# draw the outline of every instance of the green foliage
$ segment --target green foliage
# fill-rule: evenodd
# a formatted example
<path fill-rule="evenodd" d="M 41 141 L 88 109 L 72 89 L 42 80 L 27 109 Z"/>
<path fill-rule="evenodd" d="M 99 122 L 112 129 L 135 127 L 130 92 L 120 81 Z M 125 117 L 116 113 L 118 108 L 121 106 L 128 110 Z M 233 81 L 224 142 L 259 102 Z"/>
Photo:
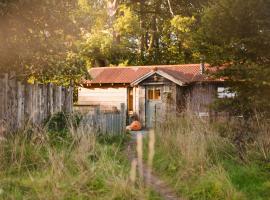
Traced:
<path fill-rule="evenodd" d="M 192 191 L 191 199 L 211 199 L 220 200 L 224 199 L 237 200 L 244 200 L 247 198 L 242 193 L 237 191 L 235 187 L 233 185 L 229 177 L 228 173 L 224 170 L 222 166 L 220 166 L 210 170 L 206 175 L 201 177 L 193 192 Z"/>
<path fill-rule="evenodd" d="M 112 41 L 112 36 L 107 32 L 98 32 L 90 34 L 89 34 L 85 36 L 85 40 L 81 45 L 81 50 L 80 52 L 81 54 L 85 60 L 88 68 L 89 68 L 94 65 L 98 66 L 107 65 L 107 58 L 110 53 L 111 53 L 112 45 L 113 39 Z"/>
<path fill-rule="evenodd" d="M 31 1 L 3 1 L 0 8 L 3 17 L 0 21 L 0 39 L 4 48 L 0 48 L 1 54 L 0 68 L 1 72 L 15 71 L 24 79 L 38 80 L 40 82 L 54 82 L 58 84 L 67 84 L 71 80 L 79 82 L 81 77 L 86 76 L 88 68 L 95 66 L 151 64 L 172 64 L 197 61 L 198 57 L 189 41 L 190 35 L 178 30 L 182 28 L 189 32 L 195 30 L 194 20 L 201 17 L 198 14 L 206 0 L 193 0 L 192 4 L 182 1 L 170 0 L 171 9 L 166 1 L 154 0 L 138 3 L 126 1 L 119 2 L 115 7 L 116 12 L 112 17 L 109 13 L 108 1 L 70 0 L 66 2 L 49 0 L 39 2 L 35 0 Z"/>
<path fill-rule="evenodd" d="M 138 36 L 140 32 L 140 28 L 139 19 L 133 11 L 128 7 L 124 5 L 122 5 L 121 7 L 120 5 L 118 12 L 120 13 L 116 20 L 115 21 L 114 25 L 114 29 L 120 36 L 124 36 L 129 35 L 133 37 L 134 37 Z"/>
<path fill-rule="evenodd" d="M 269 189 L 270 188 L 269 181 L 269 169 L 267 169 L 266 164 L 267 163 L 249 163 L 251 164 L 245 166 L 233 163 L 234 162 L 228 161 L 224 163 L 224 166 L 228 172 L 228 174 L 230 177 L 232 183 L 238 188 L 245 193 L 246 193 L 249 199 L 266 199 L 268 198 L 270 194 Z"/>
<path fill-rule="evenodd" d="M 172 26 L 177 30 L 182 33 L 190 33 L 191 31 L 192 24 L 193 26 L 196 21 L 196 20 L 194 16 L 190 17 L 184 17 L 177 15 L 179 16 L 175 16 L 171 21 Z"/>
<path fill-rule="evenodd" d="M 227 0 L 220 0 L 212 3 L 205 9 L 200 27 L 198 33 L 195 38 L 198 48 L 202 55 L 206 55 L 206 60 L 210 62 L 215 66 L 223 66 L 217 76 L 222 77 L 227 80 L 233 90 L 237 92 L 237 96 L 231 104 L 238 105 L 238 113 L 248 117 L 252 116 L 256 112 L 269 113 L 270 107 L 268 99 L 270 98 L 269 94 L 270 84 L 269 73 L 270 75 L 269 60 L 270 56 L 269 51 L 270 37 L 269 30 L 270 26 L 269 19 L 269 2 L 264 0 L 260 1 L 248 0 L 249 1 L 239 0 L 235 1 Z"/>
<path fill-rule="evenodd" d="M 65 59 L 65 53 L 67 49 L 72 49 L 75 38 L 70 35 L 75 35 L 75 30 L 69 30 L 73 23 L 68 17 L 68 13 L 70 12 L 71 2 L 56 2 L 48 0 L 40 2 L 41 1 L 5 1 L 3 15 L 1 18 L 1 38 L 2 48 L 0 49 L 1 53 L 1 71 L 8 71 L 13 70 L 26 76 L 35 74 L 39 74 L 43 71 L 46 71 L 46 68 L 51 61 L 59 61 Z"/>
<path fill-rule="evenodd" d="M 71 127 L 78 128 L 79 125 L 81 121 L 82 117 L 80 114 L 69 114 L 62 112 L 60 112 L 53 115 L 53 116 L 49 118 L 47 122 L 45 123 L 48 129 L 48 131 L 59 132 L 64 131 L 68 132 L 69 128 Z"/>

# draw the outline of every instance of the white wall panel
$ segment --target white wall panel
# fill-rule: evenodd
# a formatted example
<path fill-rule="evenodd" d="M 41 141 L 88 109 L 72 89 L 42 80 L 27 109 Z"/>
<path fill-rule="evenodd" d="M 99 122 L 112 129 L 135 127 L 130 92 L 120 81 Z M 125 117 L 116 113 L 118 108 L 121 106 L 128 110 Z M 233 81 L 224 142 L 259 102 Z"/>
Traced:
<path fill-rule="evenodd" d="M 126 104 L 127 102 L 127 88 L 96 88 L 92 89 L 84 88 L 79 88 L 78 97 L 78 104 L 81 105 L 92 105 L 111 106 L 115 106 L 120 109 L 120 104 L 122 103 Z"/>

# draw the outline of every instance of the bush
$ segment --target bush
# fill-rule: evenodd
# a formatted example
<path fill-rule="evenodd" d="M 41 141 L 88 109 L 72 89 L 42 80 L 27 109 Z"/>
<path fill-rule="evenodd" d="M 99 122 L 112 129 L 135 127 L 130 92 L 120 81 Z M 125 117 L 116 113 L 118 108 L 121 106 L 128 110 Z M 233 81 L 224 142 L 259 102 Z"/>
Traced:
<path fill-rule="evenodd" d="M 63 131 L 63 130 L 68 131 L 70 127 L 72 127 L 77 128 L 79 125 L 82 119 L 82 116 L 78 113 L 66 114 L 68 113 L 62 112 L 58 112 L 48 119 L 45 123 L 48 129 L 48 131 L 56 132 Z"/>

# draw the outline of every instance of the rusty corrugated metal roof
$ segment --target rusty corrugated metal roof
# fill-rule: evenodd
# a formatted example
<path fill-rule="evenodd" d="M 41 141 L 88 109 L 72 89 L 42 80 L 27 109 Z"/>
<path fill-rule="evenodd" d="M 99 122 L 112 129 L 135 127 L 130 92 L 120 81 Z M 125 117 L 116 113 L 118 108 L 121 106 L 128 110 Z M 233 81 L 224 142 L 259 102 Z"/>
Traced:
<path fill-rule="evenodd" d="M 92 68 L 89 72 L 92 78 L 92 80 L 85 81 L 86 84 L 95 84 L 118 83 L 124 83 L 129 84 L 144 76 L 150 72 L 154 70 L 159 70 L 164 72 L 172 76 L 180 81 L 187 83 L 206 80 L 208 78 L 204 75 L 200 75 L 200 64 L 186 64 L 182 65 L 164 65 L 142 66 L 119 67 L 110 67 Z M 206 69 L 208 69 L 210 65 L 205 65 Z"/>

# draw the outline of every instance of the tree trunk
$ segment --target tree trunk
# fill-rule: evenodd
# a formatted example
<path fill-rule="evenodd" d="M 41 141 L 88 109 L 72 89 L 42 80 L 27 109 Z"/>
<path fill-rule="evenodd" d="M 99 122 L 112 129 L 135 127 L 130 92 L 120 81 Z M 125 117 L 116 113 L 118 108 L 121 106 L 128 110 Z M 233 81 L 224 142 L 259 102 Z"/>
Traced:
<path fill-rule="evenodd" d="M 145 58 L 144 59 L 145 49 L 145 44 L 148 43 L 144 41 L 146 41 L 145 32 L 145 0 L 140 0 L 140 26 L 141 30 L 140 47 L 140 58 L 141 62 L 143 62 Z"/>
<path fill-rule="evenodd" d="M 158 63 L 159 53 L 159 42 L 158 25 L 157 21 L 158 19 L 158 14 L 160 13 L 160 9 L 161 1 L 159 0 L 157 0 L 154 5 L 155 13 L 152 17 L 151 26 L 150 34 L 151 34 L 150 38 L 150 42 L 149 46 L 148 51 L 150 58 L 150 60 L 154 63 Z"/>

